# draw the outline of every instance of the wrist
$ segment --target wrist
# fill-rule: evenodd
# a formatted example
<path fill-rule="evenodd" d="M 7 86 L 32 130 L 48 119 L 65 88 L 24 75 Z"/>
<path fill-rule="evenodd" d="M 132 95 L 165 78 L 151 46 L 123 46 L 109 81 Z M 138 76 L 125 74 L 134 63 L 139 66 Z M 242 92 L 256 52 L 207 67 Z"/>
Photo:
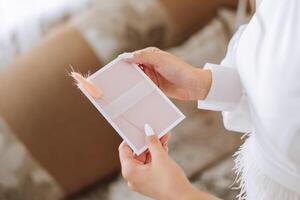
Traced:
<path fill-rule="evenodd" d="M 196 99 L 194 100 L 202 100 L 206 98 L 210 90 L 212 82 L 212 75 L 211 70 L 205 70 L 197 68 L 194 68 L 195 72 L 194 73 L 196 74 L 194 82 L 194 87 L 195 95 Z"/>
<path fill-rule="evenodd" d="M 190 185 L 183 194 L 178 196 L 178 198 L 174 198 L 174 199 L 181 200 L 220 200 L 220 199 L 208 193 L 203 192 L 194 187 L 191 183 Z"/>
<path fill-rule="evenodd" d="M 189 197 L 193 196 L 194 190 L 195 189 L 190 182 L 187 181 L 184 185 L 183 182 L 180 186 L 180 188 L 175 189 L 172 192 L 168 191 L 168 195 L 163 198 L 157 198 L 160 199 L 177 200 L 188 200 L 192 199 Z"/>
<path fill-rule="evenodd" d="M 178 196 L 178 200 L 192 200 L 196 199 L 198 191 L 197 190 L 191 183 L 184 191 L 181 195 Z"/>

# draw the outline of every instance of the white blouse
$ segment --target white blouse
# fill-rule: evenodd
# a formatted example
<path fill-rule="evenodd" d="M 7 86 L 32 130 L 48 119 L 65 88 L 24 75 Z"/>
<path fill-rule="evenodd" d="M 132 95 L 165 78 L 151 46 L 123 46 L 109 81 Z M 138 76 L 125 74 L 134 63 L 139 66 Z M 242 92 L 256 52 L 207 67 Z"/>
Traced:
<path fill-rule="evenodd" d="M 300 199 L 300 0 L 265 0 L 257 3 L 257 10 L 248 25 L 242 25 L 230 42 L 227 54 L 220 65 L 209 64 L 205 66 L 212 71 L 212 87 L 206 99 L 198 102 L 198 108 L 222 111 L 224 124 L 227 129 L 240 132 L 250 133 L 251 143 L 247 151 L 250 151 L 259 171 L 277 184 L 293 194 L 293 199 Z M 259 199 L 269 199 L 260 197 Z M 274 193 L 279 191 L 270 191 Z"/>

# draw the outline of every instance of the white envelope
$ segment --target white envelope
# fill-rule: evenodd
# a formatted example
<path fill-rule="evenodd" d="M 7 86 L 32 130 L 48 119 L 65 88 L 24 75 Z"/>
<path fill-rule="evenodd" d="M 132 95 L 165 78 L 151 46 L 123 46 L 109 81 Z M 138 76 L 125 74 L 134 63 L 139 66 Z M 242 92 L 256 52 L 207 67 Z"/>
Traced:
<path fill-rule="evenodd" d="M 102 99 L 94 99 L 85 89 L 81 84 L 77 85 L 80 89 L 123 139 L 133 150 L 135 154 L 139 155 L 147 149 L 147 146 L 145 142 L 144 126 L 146 123 L 150 125 L 158 136 L 161 137 L 168 132 L 183 120 L 185 117 L 181 112 L 137 65 L 125 62 L 117 58 L 87 78 L 91 82 L 102 91 L 103 95 Z"/>

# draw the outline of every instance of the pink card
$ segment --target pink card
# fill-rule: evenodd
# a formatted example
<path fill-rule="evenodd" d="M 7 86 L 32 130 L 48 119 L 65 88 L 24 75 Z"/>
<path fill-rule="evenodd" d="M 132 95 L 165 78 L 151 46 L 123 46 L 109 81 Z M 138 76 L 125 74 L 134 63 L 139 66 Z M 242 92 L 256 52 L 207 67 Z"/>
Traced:
<path fill-rule="evenodd" d="M 123 139 L 132 149 L 138 155 L 145 151 L 147 147 L 145 140 L 144 126 L 146 123 L 150 125 L 158 136 L 161 137 L 168 132 L 183 120 L 185 117 L 181 112 L 137 65 L 125 62 L 117 58 L 87 78 L 90 81 L 103 92 L 103 97 L 100 99 L 94 99 L 85 89 L 81 84 L 78 85 L 80 89 L 113 127 Z"/>

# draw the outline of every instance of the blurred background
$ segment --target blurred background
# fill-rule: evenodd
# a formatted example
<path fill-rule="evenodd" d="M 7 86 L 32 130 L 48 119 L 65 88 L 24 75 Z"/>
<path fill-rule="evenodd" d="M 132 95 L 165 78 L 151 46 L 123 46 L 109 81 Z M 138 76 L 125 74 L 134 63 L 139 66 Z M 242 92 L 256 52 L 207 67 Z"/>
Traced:
<path fill-rule="evenodd" d="M 202 67 L 206 62 L 219 63 L 225 55 L 228 42 L 238 25 L 246 21 L 247 0 L 227 0 L 110 0 L 0 0 L 0 182 L 0 200 L 54 200 L 58 199 L 89 200 L 149 199 L 129 190 L 119 174 L 118 146 L 121 141 L 119 137 L 110 126 L 77 89 L 68 75 L 70 64 L 82 73 L 93 72 L 100 68 L 121 53 L 151 46 L 156 46 L 172 53 L 196 67 Z M 227 131 L 223 127 L 221 113 L 197 110 L 196 102 L 174 101 L 187 117 L 185 121 L 173 130 L 170 145 L 170 154 L 183 168 L 192 183 L 201 190 L 208 191 L 224 199 L 235 199 L 239 189 L 232 190 L 235 176 L 232 170 L 234 163 L 232 156 L 241 143 L 240 134 Z"/>

